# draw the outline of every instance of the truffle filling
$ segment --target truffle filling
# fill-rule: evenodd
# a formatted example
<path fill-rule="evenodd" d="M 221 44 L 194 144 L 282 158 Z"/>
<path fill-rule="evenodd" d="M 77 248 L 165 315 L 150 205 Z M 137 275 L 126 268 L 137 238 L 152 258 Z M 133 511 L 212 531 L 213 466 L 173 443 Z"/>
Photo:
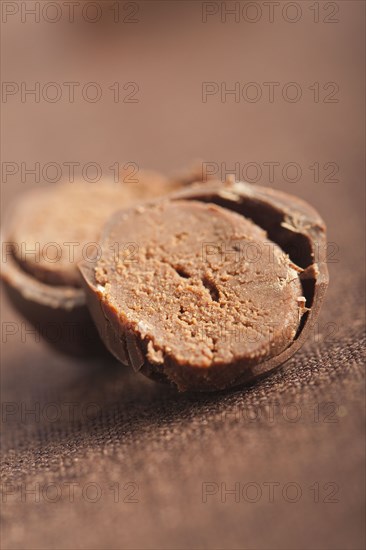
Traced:
<path fill-rule="evenodd" d="M 102 255 L 95 265 L 95 276 L 101 301 L 107 314 L 109 308 L 119 319 L 122 327 L 137 334 L 145 344 L 149 361 L 162 365 L 166 357 L 181 365 L 204 367 L 244 360 L 249 365 L 276 356 L 287 348 L 295 338 L 304 308 L 301 285 L 298 271 L 285 252 L 269 239 L 265 231 L 243 216 L 213 204 L 191 201 L 167 202 L 131 209 L 115 218 L 101 244 Z"/>

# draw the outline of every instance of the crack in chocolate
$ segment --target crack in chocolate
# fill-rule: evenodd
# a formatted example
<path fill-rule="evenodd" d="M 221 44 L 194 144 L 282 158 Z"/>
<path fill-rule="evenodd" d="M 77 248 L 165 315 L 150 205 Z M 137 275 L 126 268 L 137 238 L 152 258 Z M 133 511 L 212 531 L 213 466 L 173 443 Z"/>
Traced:
<path fill-rule="evenodd" d="M 175 271 L 176 271 L 179 276 L 183 278 L 188 279 L 190 278 L 190 274 L 180 266 L 172 266 Z"/>
<path fill-rule="evenodd" d="M 213 280 L 211 280 L 208 276 L 204 276 L 202 279 L 202 283 L 204 286 L 209 292 L 212 300 L 218 302 L 219 302 L 220 296 L 219 290 Z"/>

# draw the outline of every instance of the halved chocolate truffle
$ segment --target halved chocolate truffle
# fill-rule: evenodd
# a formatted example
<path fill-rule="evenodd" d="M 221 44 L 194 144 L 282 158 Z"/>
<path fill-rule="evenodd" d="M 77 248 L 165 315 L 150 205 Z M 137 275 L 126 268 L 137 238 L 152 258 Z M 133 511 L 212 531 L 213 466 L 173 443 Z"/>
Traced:
<path fill-rule="evenodd" d="M 81 264 L 91 312 L 102 337 L 113 354 L 123 362 L 151 377 L 172 382 L 181 390 L 209 390 L 226 388 L 254 378 L 286 360 L 292 353 L 305 325 L 315 294 L 313 284 L 320 272 L 314 261 L 308 230 L 324 231 L 317 213 L 304 203 L 286 195 L 243 184 L 230 183 L 199 185 L 170 199 L 118 212 L 106 226 L 100 243 L 102 255 L 97 261 Z M 296 263 L 286 249 L 297 232 L 308 244 L 303 252 L 295 251 L 294 255 L 300 262 Z M 325 283 L 326 267 L 322 272 Z"/>

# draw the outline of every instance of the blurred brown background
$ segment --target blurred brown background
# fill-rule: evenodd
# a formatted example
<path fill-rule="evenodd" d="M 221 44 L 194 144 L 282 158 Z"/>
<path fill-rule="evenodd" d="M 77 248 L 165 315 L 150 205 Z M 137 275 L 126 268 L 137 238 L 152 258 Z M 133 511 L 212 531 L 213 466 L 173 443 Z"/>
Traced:
<path fill-rule="evenodd" d="M 331 284 L 317 330 L 301 352 L 279 372 L 251 387 L 211 396 L 182 396 L 111 365 L 65 358 L 31 335 L 4 296 L 2 312 L 3 484 L 3 549 L 150 549 L 155 548 L 340 549 L 357 550 L 364 547 L 364 424 L 363 341 L 364 231 L 364 57 L 365 3 L 360 1 L 314 2 L 245 2 L 153 1 L 141 2 L 81 2 L 74 5 L 74 21 L 65 2 L 41 2 L 34 16 L 35 2 L 2 2 L 2 152 L 2 212 L 22 192 L 38 183 L 26 170 L 40 163 L 40 185 L 45 185 L 42 170 L 50 162 L 64 168 L 75 161 L 77 174 L 88 161 L 99 165 L 103 175 L 111 177 L 114 163 L 130 162 L 171 173 L 200 158 L 218 167 L 218 178 L 236 170 L 262 184 L 303 196 L 317 208 L 328 224 Z M 10 336 L 3 328 L 17 322 L 18 332 Z M 39 86 L 39 101 L 25 91 Z M 223 93 L 239 85 L 240 96 Z M 272 182 L 268 163 L 275 163 Z M 225 489 L 236 488 L 237 494 L 225 494 Z M 208 83 L 212 94 L 202 97 Z M 95 91 L 102 93 L 99 101 L 93 101 Z M 75 94 L 73 103 L 68 94 L 72 86 Z M 46 180 L 55 176 L 51 165 Z M 70 484 L 74 484 L 74 499 L 70 495 Z"/>

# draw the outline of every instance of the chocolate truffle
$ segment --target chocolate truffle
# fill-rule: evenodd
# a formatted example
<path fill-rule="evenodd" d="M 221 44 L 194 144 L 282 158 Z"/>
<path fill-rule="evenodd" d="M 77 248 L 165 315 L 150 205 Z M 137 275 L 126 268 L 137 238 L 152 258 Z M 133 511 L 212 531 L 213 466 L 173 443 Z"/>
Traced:
<path fill-rule="evenodd" d="M 232 182 L 224 186 L 220 184 L 199 185 L 168 199 L 118 212 L 107 225 L 100 241 L 102 256 L 95 262 L 83 262 L 80 266 L 85 282 L 90 310 L 101 334 L 111 352 L 123 363 L 128 364 L 150 377 L 174 383 L 181 390 L 208 390 L 221 389 L 250 380 L 282 363 L 297 349 L 294 345 L 301 335 L 315 296 L 314 282 L 320 272 L 315 263 L 309 238 L 303 251 L 297 246 L 311 229 L 324 230 L 317 214 L 303 202 L 287 195 Z M 292 255 L 299 260 L 298 265 L 288 253 L 291 243 L 297 245 Z M 299 238 L 296 242 L 292 239 L 298 230 Z"/>

